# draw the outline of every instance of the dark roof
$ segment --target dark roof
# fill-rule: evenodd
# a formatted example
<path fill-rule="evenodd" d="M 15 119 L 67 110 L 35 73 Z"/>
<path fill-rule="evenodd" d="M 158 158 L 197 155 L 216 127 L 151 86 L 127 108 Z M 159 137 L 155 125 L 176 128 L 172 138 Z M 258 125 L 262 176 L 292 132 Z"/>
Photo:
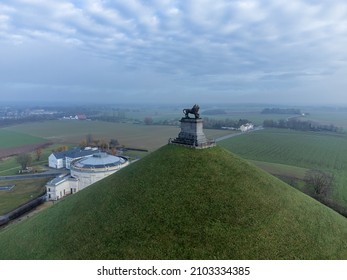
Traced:
<path fill-rule="evenodd" d="M 53 153 L 54 156 L 58 159 L 62 159 L 67 157 L 72 158 L 78 158 L 92 155 L 96 153 L 99 153 L 99 150 L 82 150 L 78 148 L 74 148 L 76 149 L 67 150 L 69 151 L 57 152 Z"/>
<path fill-rule="evenodd" d="M 116 167 L 120 165 L 122 165 L 128 161 L 126 158 L 117 156 L 110 155 L 106 153 L 100 153 L 100 152 L 95 154 L 91 157 L 80 159 L 73 163 L 73 167 L 87 169 L 85 168 L 94 169 L 112 167 Z"/>

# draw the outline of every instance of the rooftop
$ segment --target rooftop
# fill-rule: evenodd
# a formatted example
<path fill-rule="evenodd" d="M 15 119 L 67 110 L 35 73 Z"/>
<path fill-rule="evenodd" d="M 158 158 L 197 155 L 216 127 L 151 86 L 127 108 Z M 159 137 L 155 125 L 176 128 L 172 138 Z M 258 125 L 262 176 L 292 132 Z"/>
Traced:
<path fill-rule="evenodd" d="M 54 186 L 56 186 L 70 178 L 70 175 L 64 175 L 66 174 L 62 175 L 61 175 L 53 179 L 47 183 L 47 185 Z"/>
<path fill-rule="evenodd" d="M 76 148 L 66 151 L 53 153 L 54 155 L 57 159 L 61 159 L 66 157 L 73 158 L 78 158 L 92 155 L 96 153 L 99 153 L 99 150 L 89 149 L 85 149 Z"/>
<path fill-rule="evenodd" d="M 127 160 L 126 158 L 122 157 L 115 156 L 104 153 L 99 152 L 90 157 L 81 159 L 76 161 L 72 163 L 72 167 L 79 168 L 88 168 L 92 169 L 99 168 L 112 167 L 124 164 Z"/>

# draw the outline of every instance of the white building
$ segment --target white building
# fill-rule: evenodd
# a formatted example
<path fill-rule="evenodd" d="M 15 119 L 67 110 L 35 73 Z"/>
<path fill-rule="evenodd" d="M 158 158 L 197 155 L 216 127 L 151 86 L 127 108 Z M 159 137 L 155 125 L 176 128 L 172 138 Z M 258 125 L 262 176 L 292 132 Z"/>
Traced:
<path fill-rule="evenodd" d="M 69 194 L 74 193 L 77 191 L 76 186 L 77 188 L 76 181 L 76 180 L 69 175 L 61 175 L 52 180 L 46 184 L 46 192 L 47 200 L 57 200 Z"/>
<path fill-rule="evenodd" d="M 57 177 L 46 184 L 47 194 L 47 200 L 57 200 L 67 195 L 75 193 L 104 178 L 114 173 L 129 164 L 128 159 L 99 152 L 89 157 L 85 157 L 71 162 L 70 167 L 70 175 Z"/>
<path fill-rule="evenodd" d="M 66 151 L 52 153 L 48 158 L 49 167 L 57 169 L 65 168 L 70 169 L 70 163 L 74 160 L 86 157 L 89 157 L 99 152 L 100 151 L 96 148 L 92 148 L 88 147 L 84 149 L 77 148 Z"/>
<path fill-rule="evenodd" d="M 240 128 L 241 132 L 246 132 L 253 129 L 254 127 L 255 126 L 251 123 L 246 123 L 248 124 L 241 125 Z"/>

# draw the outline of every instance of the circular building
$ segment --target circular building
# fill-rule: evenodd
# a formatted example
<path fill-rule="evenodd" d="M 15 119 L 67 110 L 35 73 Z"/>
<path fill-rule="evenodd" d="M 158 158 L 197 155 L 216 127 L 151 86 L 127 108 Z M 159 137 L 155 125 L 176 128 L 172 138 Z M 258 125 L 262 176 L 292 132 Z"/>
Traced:
<path fill-rule="evenodd" d="M 77 190 L 80 190 L 108 176 L 114 173 L 129 164 L 128 160 L 125 157 L 109 155 L 109 154 L 100 152 L 88 157 L 81 158 L 72 162 L 70 167 L 71 175 L 73 178 L 77 179 L 78 183 Z"/>

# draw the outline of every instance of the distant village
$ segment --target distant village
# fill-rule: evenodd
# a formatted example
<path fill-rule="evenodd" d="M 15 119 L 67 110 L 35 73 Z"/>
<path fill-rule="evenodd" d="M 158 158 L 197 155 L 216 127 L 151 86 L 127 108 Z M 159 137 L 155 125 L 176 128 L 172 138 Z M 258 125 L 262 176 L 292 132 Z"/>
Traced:
<path fill-rule="evenodd" d="M 91 120 L 86 118 L 88 117 L 84 114 L 77 114 L 79 115 L 71 116 L 64 116 L 61 118 L 59 119 L 64 120 Z"/>
<path fill-rule="evenodd" d="M 51 116 L 57 114 L 58 112 L 53 110 L 39 109 L 31 109 L 29 108 L 21 109 L 13 107 L 0 107 L 0 119 L 20 119 L 32 116 Z"/>
<path fill-rule="evenodd" d="M 87 121 L 96 120 L 108 122 L 125 122 L 135 124 L 180 126 L 179 116 L 168 119 L 157 119 L 147 116 L 142 119 L 136 117 L 130 113 L 126 115 L 125 112 L 130 111 L 128 109 L 97 107 L 82 107 L 78 108 L 72 107 L 41 108 L 35 107 L 33 108 L 27 107 L 4 106 L 0 108 L 0 126 L 8 126 L 28 122 L 32 122 L 50 120 L 77 121 Z M 204 117 L 204 125 L 205 129 L 216 129 L 239 130 L 245 132 L 254 129 L 254 125 L 248 120 L 244 119 L 235 120 L 229 119 L 216 119 L 209 117 Z"/>

